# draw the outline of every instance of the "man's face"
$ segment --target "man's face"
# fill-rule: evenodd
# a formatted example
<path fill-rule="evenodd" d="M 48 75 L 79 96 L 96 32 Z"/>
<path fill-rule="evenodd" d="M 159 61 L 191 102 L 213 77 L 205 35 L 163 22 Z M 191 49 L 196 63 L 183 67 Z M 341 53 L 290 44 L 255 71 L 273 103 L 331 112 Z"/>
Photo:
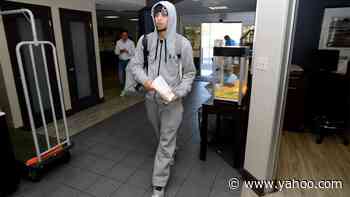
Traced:
<path fill-rule="evenodd" d="M 121 37 L 125 42 L 128 38 L 128 33 L 127 32 L 123 32 L 121 35 Z"/>
<path fill-rule="evenodd" d="M 157 29 L 158 30 L 166 30 L 168 25 L 168 16 L 163 14 L 161 13 L 163 12 L 159 12 L 157 13 L 156 13 L 154 17 L 155 17 L 155 21 Z"/>

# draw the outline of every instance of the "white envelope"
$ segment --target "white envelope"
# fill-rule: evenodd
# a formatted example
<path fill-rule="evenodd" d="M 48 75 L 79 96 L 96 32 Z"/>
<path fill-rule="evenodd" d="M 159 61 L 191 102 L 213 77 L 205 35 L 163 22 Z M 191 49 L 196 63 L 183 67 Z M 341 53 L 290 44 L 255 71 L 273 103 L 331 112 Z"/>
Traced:
<path fill-rule="evenodd" d="M 168 102 L 170 102 L 175 98 L 175 94 L 174 94 L 169 86 L 162 76 L 158 76 L 152 83 L 152 84 L 154 88 L 161 96 L 164 99 Z"/>

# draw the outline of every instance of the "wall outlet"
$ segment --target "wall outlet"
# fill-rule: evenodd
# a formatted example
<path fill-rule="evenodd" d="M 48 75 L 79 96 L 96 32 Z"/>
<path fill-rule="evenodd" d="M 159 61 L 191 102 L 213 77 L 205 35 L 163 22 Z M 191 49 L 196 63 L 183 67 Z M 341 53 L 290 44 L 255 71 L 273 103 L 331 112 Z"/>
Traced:
<path fill-rule="evenodd" d="M 256 64 L 256 69 L 262 71 L 267 71 L 269 68 L 269 62 L 267 57 L 257 57 L 256 59 L 255 66 Z"/>

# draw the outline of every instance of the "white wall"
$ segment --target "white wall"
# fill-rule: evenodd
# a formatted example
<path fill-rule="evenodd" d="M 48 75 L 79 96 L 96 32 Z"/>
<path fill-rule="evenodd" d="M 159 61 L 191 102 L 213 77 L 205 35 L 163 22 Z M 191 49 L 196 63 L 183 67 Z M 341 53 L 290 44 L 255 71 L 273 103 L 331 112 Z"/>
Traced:
<path fill-rule="evenodd" d="M 64 49 L 59 13 L 59 8 L 63 8 L 87 11 L 91 12 L 92 16 L 93 30 L 94 36 L 96 57 L 97 73 L 99 93 L 100 98 L 104 97 L 103 96 L 102 82 L 101 67 L 100 62 L 99 51 L 96 15 L 95 0 L 12 0 L 10 1 L 32 4 L 41 5 L 51 7 L 51 13 L 53 22 L 53 26 L 58 58 L 58 62 L 60 67 L 62 86 L 64 94 L 65 106 L 66 110 L 71 109 L 71 101 L 69 91 L 69 86 L 67 76 L 66 61 L 65 63 Z M 2 62 L 2 68 L 10 105 L 13 122 L 15 127 L 19 127 L 23 125 L 21 114 L 20 106 L 18 101 L 14 78 L 13 77 L 12 67 L 8 50 L 2 19 L 0 16 L 0 42 L 3 49 L 0 52 L 0 62 Z"/>
<path fill-rule="evenodd" d="M 4 111 L 11 115 L 11 117 L 13 125 L 17 127 L 22 125 L 23 124 L 21 114 L 18 97 L 17 96 L 16 88 L 15 84 L 14 79 L 10 57 L 8 52 L 8 48 L 4 30 L 2 21 L 2 17 L 0 15 L 0 43 L 2 47 L 2 50 L 0 50 L 0 61 L 1 63 L 0 68 L 2 71 L 3 77 L 3 81 L 0 81 L 2 83 L 4 83 L 4 88 L 7 93 L 7 98 L 9 106 L 9 111 Z"/>
<path fill-rule="evenodd" d="M 236 13 L 231 13 L 211 14 L 191 15 L 185 15 L 181 16 L 182 20 L 182 24 L 186 26 L 187 25 L 199 25 L 202 23 L 206 23 L 219 22 L 220 18 L 221 20 L 230 22 L 233 21 L 240 21 L 245 25 L 254 25 L 255 21 L 255 12 L 234 12 Z"/>
<path fill-rule="evenodd" d="M 249 120 L 245 158 L 244 168 L 254 176 L 259 179 L 271 179 L 273 176 L 278 149 L 280 131 L 279 127 L 281 116 L 282 103 L 283 97 L 281 97 L 285 84 L 282 82 L 286 74 L 287 65 L 285 56 L 289 51 L 285 49 L 288 44 L 290 34 L 288 29 L 290 21 L 293 17 L 289 16 L 289 11 L 294 0 L 257 0 L 256 30 L 255 31 L 256 35 L 254 44 L 253 61 L 254 69 L 250 107 Z"/>

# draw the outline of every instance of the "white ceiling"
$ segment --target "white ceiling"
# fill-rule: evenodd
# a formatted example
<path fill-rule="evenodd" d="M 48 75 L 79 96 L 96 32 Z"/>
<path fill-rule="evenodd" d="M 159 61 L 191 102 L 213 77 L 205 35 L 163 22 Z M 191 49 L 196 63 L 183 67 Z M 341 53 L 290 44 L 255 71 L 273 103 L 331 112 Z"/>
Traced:
<path fill-rule="evenodd" d="M 96 0 L 96 9 L 99 10 L 111 10 L 120 12 L 121 11 L 137 11 L 145 7 L 145 0 Z"/>
<path fill-rule="evenodd" d="M 182 15 L 204 14 L 223 13 L 241 12 L 246 11 L 255 11 L 256 9 L 256 0 L 184 0 L 176 4 L 177 12 Z M 228 8 L 229 9 L 221 10 L 217 10 L 213 11 L 208 8 L 210 6 L 227 6 Z"/>
<path fill-rule="evenodd" d="M 187 14 L 201 14 L 222 13 L 229 13 L 243 11 L 255 11 L 256 7 L 256 0 L 183 0 L 176 4 L 178 13 L 182 15 Z M 145 0 L 96 0 L 96 10 L 108 10 L 120 12 L 123 11 L 137 11 L 145 7 Z M 214 11 L 209 9 L 208 6 L 226 6 L 230 9 L 222 10 L 218 10 Z"/>
<path fill-rule="evenodd" d="M 96 0 L 97 17 L 100 24 L 104 23 L 105 24 L 110 24 L 119 23 L 123 21 L 128 23 L 128 19 L 132 18 L 136 18 L 139 16 L 138 15 L 137 11 L 145 7 L 145 0 Z M 115 15 L 121 17 L 117 19 L 105 19 L 104 16 L 108 16 L 109 15 Z"/>

